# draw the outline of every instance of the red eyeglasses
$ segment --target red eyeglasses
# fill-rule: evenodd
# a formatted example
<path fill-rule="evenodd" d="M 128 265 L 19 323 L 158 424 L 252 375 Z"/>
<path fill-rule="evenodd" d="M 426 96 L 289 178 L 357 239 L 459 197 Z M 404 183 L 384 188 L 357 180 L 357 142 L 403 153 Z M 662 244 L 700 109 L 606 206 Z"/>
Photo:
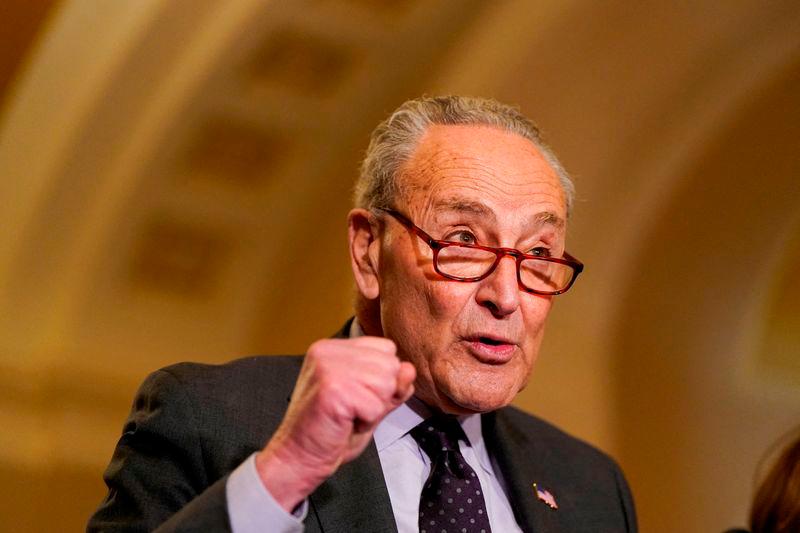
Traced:
<path fill-rule="evenodd" d="M 567 291 L 584 268 L 584 264 L 566 252 L 563 258 L 545 257 L 526 254 L 516 249 L 491 247 L 434 239 L 404 215 L 394 209 L 376 208 L 390 215 L 425 242 L 432 249 L 434 270 L 444 278 L 464 282 L 476 282 L 484 279 L 494 271 L 504 256 L 512 256 L 516 261 L 518 285 L 520 289 L 530 293 L 542 295 L 557 295 Z"/>

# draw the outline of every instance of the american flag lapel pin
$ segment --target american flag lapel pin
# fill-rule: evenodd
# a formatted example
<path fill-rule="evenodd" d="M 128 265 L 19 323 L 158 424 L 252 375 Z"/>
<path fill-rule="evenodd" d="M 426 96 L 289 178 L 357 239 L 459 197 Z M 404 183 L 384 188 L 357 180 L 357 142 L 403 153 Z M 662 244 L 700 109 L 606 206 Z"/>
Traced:
<path fill-rule="evenodd" d="M 548 490 L 542 489 L 538 487 L 537 483 L 533 483 L 533 488 L 535 491 L 538 499 L 543 502 L 547 505 L 552 509 L 558 509 L 558 506 L 552 494 Z"/>

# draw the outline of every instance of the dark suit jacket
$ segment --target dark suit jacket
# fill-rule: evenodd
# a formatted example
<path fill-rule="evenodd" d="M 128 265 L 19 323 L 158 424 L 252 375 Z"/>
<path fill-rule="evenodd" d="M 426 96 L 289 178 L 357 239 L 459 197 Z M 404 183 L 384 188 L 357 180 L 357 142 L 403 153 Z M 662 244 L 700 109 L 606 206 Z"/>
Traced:
<path fill-rule="evenodd" d="M 302 361 L 299 356 L 246 358 L 218 366 L 183 363 L 152 373 L 142 385 L 104 478 L 110 491 L 88 525 L 88 531 L 191 531 L 230 531 L 225 494 L 227 475 L 252 453 L 262 448 L 281 422 Z M 637 531 L 631 494 L 620 470 L 609 457 L 540 420 L 511 407 L 481 416 L 486 444 L 502 471 L 516 517 L 525 532 L 618 532 Z M 307 532 L 393 532 L 397 529 L 374 442 L 358 459 L 344 465 L 309 497 L 310 508 L 305 523 Z M 538 500 L 532 485 L 534 481 L 554 495 L 559 506 L 556 511 Z"/>

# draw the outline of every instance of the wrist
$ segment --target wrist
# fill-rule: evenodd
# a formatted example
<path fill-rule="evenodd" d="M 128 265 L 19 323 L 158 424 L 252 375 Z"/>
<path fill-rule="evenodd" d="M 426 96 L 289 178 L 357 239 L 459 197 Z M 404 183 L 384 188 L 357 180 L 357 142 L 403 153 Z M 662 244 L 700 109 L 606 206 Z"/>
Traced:
<path fill-rule="evenodd" d="M 335 469 L 314 464 L 304 460 L 302 454 L 293 452 L 281 443 L 271 441 L 264 449 L 256 454 L 255 461 L 256 470 L 264 486 L 282 508 L 291 514 Z"/>

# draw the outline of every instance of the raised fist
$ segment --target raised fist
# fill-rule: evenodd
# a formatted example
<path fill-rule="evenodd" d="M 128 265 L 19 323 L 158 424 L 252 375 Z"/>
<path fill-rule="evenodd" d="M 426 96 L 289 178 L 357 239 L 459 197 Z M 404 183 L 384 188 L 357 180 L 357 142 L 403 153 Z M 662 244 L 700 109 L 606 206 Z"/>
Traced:
<path fill-rule="evenodd" d="M 256 458 L 256 467 L 266 488 L 284 509 L 291 511 L 342 464 L 356 458 L 367 446 L 377 425 L 388 413 L 408 399 L 414 392 L 415 369 L 411 364 L 397 359 L 395 343 L 386 338 L 365 336 L 352 339 L 326 339 L 317 341 L 309 347 L 285 417 L 277 431 Z"/>

